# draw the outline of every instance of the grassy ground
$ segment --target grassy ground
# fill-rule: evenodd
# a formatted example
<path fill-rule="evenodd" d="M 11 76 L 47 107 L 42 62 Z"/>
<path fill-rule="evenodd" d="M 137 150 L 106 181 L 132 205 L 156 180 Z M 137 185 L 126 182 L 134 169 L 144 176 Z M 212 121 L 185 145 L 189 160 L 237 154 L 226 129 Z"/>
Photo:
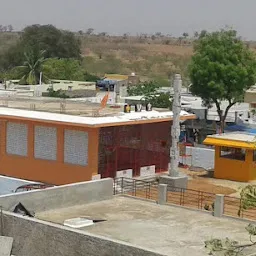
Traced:
<path fill-rule="evenodd" d="M 186 76 L 186 70 L 193 51 L 192 46 L 188 45 L 165 44 L 161 41 L 145 41 L 123 39 L 118 37 L 114 38 L 83 37 L 82 42 L 82 51 L 84 58 L 84 66 L 89 72 L 96 73 L 99 75 L 106 73 L 113 73 L 130 74 L 132 71 L 147 79 L 156 80 L 162 83 L 163 86 L 169 86 L 168 78 L 175 73 L 179 72 L 184 76 Z"/>

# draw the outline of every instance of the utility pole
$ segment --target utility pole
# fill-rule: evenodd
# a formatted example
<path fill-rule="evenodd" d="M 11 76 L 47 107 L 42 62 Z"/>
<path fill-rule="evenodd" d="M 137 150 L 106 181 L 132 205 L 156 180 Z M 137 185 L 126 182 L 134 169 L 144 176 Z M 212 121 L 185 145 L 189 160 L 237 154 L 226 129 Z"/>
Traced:
<path fill-rule="evenodd" d="M 172 145 L 170 153 L 170 160 L 171 160 L 169 168 L 169 176 L 174 177 L 180 177 L 178 168 L 179 164 L 179 146 L 178 146 L 180 134 L 180 123 L 181 103 L 181 91 L 182 83 L 181 76 L 180 74 L 176 74 L 174 78 L 174 82 L 173 86 L 174 90 L 173 104 L 172 108 L 173 114 L 173 123 L 172 127 L 171 134 Z"/>

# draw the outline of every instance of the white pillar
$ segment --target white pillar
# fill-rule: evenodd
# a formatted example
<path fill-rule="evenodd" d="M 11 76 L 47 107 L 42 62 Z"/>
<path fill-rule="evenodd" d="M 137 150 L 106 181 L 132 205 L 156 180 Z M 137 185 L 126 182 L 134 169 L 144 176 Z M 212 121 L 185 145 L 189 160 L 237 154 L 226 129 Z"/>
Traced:
<path fill-rule="evenodd" d="M 214 206 L 214 216 L 217 217 L 222 217 L 224 212 L 224 195 L 220 194 L 217 194 L 215 199 Z"/>
<path fill-rule="evenodd" d="M 172 144 L 170 155 L 171 160 L 169 168 L 169 176 L 174 177 L 178 177 L 179 175 L 178 164 L 179 166 L 179 145 L 178 147 L 180 132 L 180 122 L 181 102 L 181 91 L 182 83 L 181 76 L 180 74 L 176 74 L 174 80 L 174 86 L 173 84 L 174 92 L 173 105 L 172 109 L 173 113 L 173 121 L 171 134 Z"/>
<path fill-rule="evenodd" d="M 168 188 L 167 184 L 159 184 L 158 189 L 158 204 L 163 205 L 167 203 L 167 186 Z"/>

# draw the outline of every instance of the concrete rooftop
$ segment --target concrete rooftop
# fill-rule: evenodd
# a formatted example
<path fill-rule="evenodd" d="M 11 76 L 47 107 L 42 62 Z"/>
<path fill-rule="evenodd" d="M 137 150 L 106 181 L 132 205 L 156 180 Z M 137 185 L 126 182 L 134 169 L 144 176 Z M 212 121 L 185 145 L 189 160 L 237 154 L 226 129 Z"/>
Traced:
<path fill-rule="evenodd" d="M 210 138 L 214 138 L 218 139 L 238 141 L 247 142 L 251 143 L 256 142 L 256 138 L 255 134 L 246 133 L 240 132 L 233 132 L 229 133 L 225 133 L 221 134 L 209 135 L 206 137 Z"/>
<path fill-rule="evenodd" d="M 248 235 L 245 229 L 247 223 L 224 218 L 217 218 L 205 213 L 169 206 L 161 206 L 151 202 L 125 197 L 114 197 L 114 199 L 84 205 L 80 205 L 44 212 L 38 212 L 35 216 L 39 219 L 61 224 L 67 219 L 79 217 L 85 217 L 93 219 L 103 219 L 107 220 L 82 229 L 90 233 L 107 237 L 127 242 L 135 245 L 154 250 L 164 255 L 181 256 L 193 255 L 194 256 L 206 256 L 207 252 L 204 247 L 204 241 L 213 237 L 220 238 L 228 237 L 239 241 L 248 242 Z M 251 248 L 252 252 L 256 250 L 256 248 Z"/>
<path fill-rule="evenodd" d="M 138 121 L 144 122 L 149 120 L 153 122 L 157 122 L 166 121 L 172 120 L 173 116 L 173 112 L 171 111 L 161 112 L 153 110 L 154 111 L 147 111 L 126 113 L 119 112 L 111 116 L 97 117 L 93 117 L 77 116 L 65 114 L 56 113 L 42 112 L 37 111 L 16 109 L 12 108 L 8 108 L 2 107 L 0 110 L 0 117 L 8 117 L 30 119 L 42 121 L 53 121 L 63 123 L 69 123 L 82 125 L 95 126 L 108 125 L 110 126 L 114 124 L 133 124 Z M 195 119 L 194 115 L 184 111 L 181 111 L 181 120 L 191 119 Z"/>

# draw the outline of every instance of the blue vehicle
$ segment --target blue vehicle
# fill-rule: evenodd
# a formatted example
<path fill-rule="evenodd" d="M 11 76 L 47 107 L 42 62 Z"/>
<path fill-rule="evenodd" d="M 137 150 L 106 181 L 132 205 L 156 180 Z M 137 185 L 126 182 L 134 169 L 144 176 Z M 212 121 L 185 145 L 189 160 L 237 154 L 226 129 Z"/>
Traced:
<path fill-rule="evenodd" d="M 103 80 L 98 80 L 96 83 L 96 88 L 99 88 L 101 90 L 110 91 L 114 91 L 114 86 L 115 88 L 116 81 L 111 80 L 107 80 L 105 79 Z"/>

